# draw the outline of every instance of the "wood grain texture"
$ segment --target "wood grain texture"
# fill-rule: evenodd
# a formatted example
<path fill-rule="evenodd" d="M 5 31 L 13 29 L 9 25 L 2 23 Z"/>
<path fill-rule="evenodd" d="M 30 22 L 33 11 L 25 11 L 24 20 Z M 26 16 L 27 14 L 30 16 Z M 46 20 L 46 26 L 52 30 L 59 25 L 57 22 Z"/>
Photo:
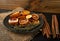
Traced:
<path fill-rule="evenodd" d="M 8 9 L 8 10 L 12 10 L 18 7 L 26 7 L 26 6 L 29 6 L 30 7 L 30 9 L 28 8 L 28 10 L 30 10 L 30 11 L 36 11 L 36 12 L 49 12 L 49 13 L 60 13 L 60 0 L 31 0 L 31 2 L 29 3 L 29 0 L 0 0 L 0 9 Z M 30 4 L 30 3 L 32 3 Z M 31 5 L 32 4 L 32 5 Z"/>
<path fill-rule="evenodd" d="M 31 2 L 30 3 L 29 7 L 30 5 L 30 9 L 28 10 L 39 12 L 43 12 L 56 13 L 60 13 L 60 0 L 46 0 L 38 1 L 40 0 L 36 0 Z"/>
<path fill-rule="evenodd" d="M 10 10 L 14 9 L 18 7 L 24 7 L 28 5 L 28 1 L 30 0 L 0 0 L 0 9 L 6 9 Z"/>

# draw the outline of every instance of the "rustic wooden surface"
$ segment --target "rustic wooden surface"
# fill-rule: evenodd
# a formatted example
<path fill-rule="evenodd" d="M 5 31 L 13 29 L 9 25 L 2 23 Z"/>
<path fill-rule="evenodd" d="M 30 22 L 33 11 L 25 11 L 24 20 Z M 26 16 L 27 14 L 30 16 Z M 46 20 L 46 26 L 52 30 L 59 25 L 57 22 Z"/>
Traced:
<path fill-rule="evenodd" d="M 55 13 L 60 13 L 60 0 L 31 0 L 30 5 L 29 3 L 30 11 L 42 12 Z M 28 7 L 28 9 L 29 9 L 29 8 Z"/>
<path fill-rule="evenodd" d="M 12 12 L 9 12 L 5 13 L 0 13 L 0 41 L 30 41 L 36 34 L 35 33 L 25 34 L 17 34 L 9 31 L 3 24 L 3 20 L 6 16 L 10 14 Z"/>
<path fill-rule="evenodd" d="M 28 5 L 28 1 L 30 0 L 0 0 L 0 9 L 6 9 L 10 10 L 14 9 L 18 7 L 24 7 Z"/>
<path fill-rule="evenodd" d="M 34 4 L 35 5 L 33 5 L 29 8 L 33 11 L 45 12 L 54 13 L 60 13 L 60 0 L 30 0 L 34 2 L 30 2 Z M 12 10 L 18 7 L 23 7 L 23 8 L 29 5 L 30 7 L 29 2 L 29 0 L 0 0 L 0 9 L 3 9 Z"/>

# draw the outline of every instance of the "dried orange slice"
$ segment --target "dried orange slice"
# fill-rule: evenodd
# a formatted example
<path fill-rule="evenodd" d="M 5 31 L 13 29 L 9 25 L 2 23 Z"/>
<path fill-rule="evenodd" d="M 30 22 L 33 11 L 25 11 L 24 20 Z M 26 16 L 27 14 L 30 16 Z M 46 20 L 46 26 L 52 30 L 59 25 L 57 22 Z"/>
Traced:
<path fill-rule="evenodd" d="M 23 15 L 29 15 L 30 13 L 31 12 L 27 10 L 24 10 L 20 13 Z"/>
<path fill-rule="evenodd" d="M 13 25 L 17 25 L 18 23 L 18 19 L 16 18 L 11 18 L 13 19 L 9 19 L 8 22 L 9 24 Z"/>
<path fill-rule="evenodd" d="M 20 16 L 20 13 L 18 12 L 16 12 L 10 15 L 11 18 L 15 18 Z"/>
<path fill-rule="evenodd" d="M 32 18 L 32 15 L 28 15 L 27 14 L 26 19 L 28 19 Z"/>
<path fill-rule="evenodd" d="M 19 24 L 23 25 L 28 23 L 30 21 L 26 20 L 19 20 Z"/>
<path fill-rule="evenodd" d="M 32 18 L 35 20 L 38 20 L 39 18 L 38 14 L 32 14 Z"/>

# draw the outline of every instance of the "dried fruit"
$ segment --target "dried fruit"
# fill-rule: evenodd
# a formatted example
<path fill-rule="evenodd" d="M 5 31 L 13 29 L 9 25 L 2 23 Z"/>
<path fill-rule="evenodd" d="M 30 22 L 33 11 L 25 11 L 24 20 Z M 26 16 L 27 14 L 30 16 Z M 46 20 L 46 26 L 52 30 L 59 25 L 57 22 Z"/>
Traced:
<path fill-rule="evenodd" d="M 33 20 L 33 24 L 39 24 L 41 22 L 38 20 L 34 21 Z"/>
<path fill-rule="evenodd" d="M 26 16 L 20 16 L 17 18 L 22 19 L 26 19 Z"/>
<path fill-rule="evenodd" d="M 9 24 L 13 25 L 17 25 L 18 23 L 18 19 L 16 18 L 11 18 L 13 19 L 9 19 L 8 22 Z"/>
<path fill-rule="evenodd" d="M 20 13 L 23 15 L 29 15 L 30 13 L 31 12 L 27 10 L 24 10 Z"/>
<path fill-rule="evenodd" d="M 32 18 L 35 20 L 38 20 L 39 18 L 38 14 L 32 14 Z"/>
<path fill-rule="evenodd" d="M 30 21 L 26 20 L 19 20 L 19 24 L 23 25 L 28 23 Z"/>
<path fill-rule="evenodd" d="M 28 15 L 27 14 L 26 19 L 30 19 L 32 16 L 33 15 Z"/>
<path fill-rule="evenodd" d="M 11 18 L 16 18 L 20 16 L 20 13 L 18 12 L 16 12 L 10 15 Z"/>

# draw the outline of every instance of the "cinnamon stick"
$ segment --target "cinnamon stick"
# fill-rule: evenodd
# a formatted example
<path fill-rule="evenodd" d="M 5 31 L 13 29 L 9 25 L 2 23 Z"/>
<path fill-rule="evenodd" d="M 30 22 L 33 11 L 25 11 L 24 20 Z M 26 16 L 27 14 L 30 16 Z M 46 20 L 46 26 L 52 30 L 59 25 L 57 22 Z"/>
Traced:
<path fill-rule="evenodd" d="M 49 38 L 51 34 L 50 29 L 50 27 L 47 21 L 45 16 L 42 14 L 39 15 L 43 17 L 42 18 L 44 21 L 44 23 L 45 21 L 44 26 L 42 31 L 44 36 L 45 34 L 47 38 Z"/>
<path fill-rule="evenodd" d="M 54 15 L 55 23 L 55 27 L 57 38 L 59 34 L 59 29 L 58 20 L 56 15 Z"/>
<path fill-rule="evenodd" d="M 56 38 L 56 35 L 54 23 L 55 19 L 54 21 L 54 15 L 52 15 L 52 32 L 53 38 Z"/>

